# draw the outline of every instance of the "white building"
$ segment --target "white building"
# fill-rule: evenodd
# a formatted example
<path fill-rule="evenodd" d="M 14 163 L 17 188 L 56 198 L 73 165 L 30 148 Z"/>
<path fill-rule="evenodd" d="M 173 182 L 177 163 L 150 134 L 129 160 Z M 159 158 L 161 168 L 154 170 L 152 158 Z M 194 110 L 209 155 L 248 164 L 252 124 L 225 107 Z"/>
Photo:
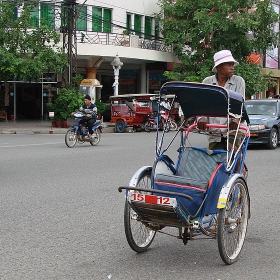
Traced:
<path fill-rule="evenodd" d="M 152 93 L 158 90 L 165 81 L 163 72 L 171 68 L 177 60 L 173 53 L 173 47 L 165 45 L 159 30 L 158 22 L 154 17 L 154 13 L 160 11 L 156 0 L 117 1 L 113 0 L 77 0 L 76 11 L 78 16 L 74 19 L 76 30 L 76 43 L 74 47 L 74 63 L 74 72 L 81 74 L 86 78 L 97 79 L 103 87 L 96 90 L 96 98 L 107 102 L 110 96 L 114 95 L 114 73 L 111 63 L 117 54 L 123 64 L 119 72 L 118 94 Z M 31 84 L 17 83 L 15 91 L 17 96 L 14 102 L 16 118 L 41 118 L 46 115 L 47 91 L 51 89 L 54 94 L 57 90 L 56 83 L 63 80 L 62 75 L 54 75 L 45 72 L 42 84 Z M 39 7 L 32 13 L 32 23 L 39 26 L 42 20 L 47 21 L 49 26 L 54 27 L 61 35 L 61 44 L 67 47 L 67 37 L 63 31 L 69 24 L 62 19 L 63 11 L 71 9 L 73 0 L 41 0 Z M 38 112 L 31 112 L 29 108 L 34 108 L 34 103 L 38 108 Z M 20 106 L 16 106 L 16 102 L 20 102 Z M 24 102 L 28 103 L 28 107 L 24 106 Z M 16 12 L 20 14 L 20 9 Z"/>

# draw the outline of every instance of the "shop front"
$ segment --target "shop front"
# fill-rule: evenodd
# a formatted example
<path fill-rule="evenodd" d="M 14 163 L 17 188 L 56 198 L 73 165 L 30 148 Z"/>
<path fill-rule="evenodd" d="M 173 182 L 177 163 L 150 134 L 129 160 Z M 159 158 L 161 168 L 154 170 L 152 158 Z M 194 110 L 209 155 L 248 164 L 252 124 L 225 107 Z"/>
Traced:
<path fill-rule="evenodd" d="M 56 74 L 43 74 L 42 82 L 38 83 L 34 82 L 27 83 L 20 81 L 8 81 L 7 83 L 1 82 L 0 101 L 0 105 L 1 109 L 7 112 L 9 120 L 18 120 L 39 119 L 43 120 L 48 118 L 48 113 L 46 104 L 56 97 L 57 93 L 57 89 Z"/>

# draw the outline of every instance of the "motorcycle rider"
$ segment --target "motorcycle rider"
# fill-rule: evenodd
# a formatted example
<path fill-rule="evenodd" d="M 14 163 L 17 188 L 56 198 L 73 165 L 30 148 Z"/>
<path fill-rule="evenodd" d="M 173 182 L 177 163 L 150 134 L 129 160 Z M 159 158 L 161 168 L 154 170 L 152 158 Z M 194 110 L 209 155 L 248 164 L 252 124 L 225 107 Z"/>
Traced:
<path fill-rule="evenodd" d="M 171 109 L 171 107 L 169 103 L 167 98 L 165 98 L 160 104 L 160 105 L 164 111 L 165 110 L 170 111 Z"/>
<path fill-rule="evenodd" d="M 84 139 L 90 139 L 93 133 L 92 126 L 93 128 L 95 121 L 96 123 L 96 118 L 97 108 L 95 104 L 91 102 L 92 98 L 88 95 L 87 94 L 84 98 L 84 104 L 80 107 L 79 111 L 83 112 L 87 115 L 80 120 L 80 124 L 84 124 L 87 123 L 88 128 L 89 132 L 88 136 Z"/>

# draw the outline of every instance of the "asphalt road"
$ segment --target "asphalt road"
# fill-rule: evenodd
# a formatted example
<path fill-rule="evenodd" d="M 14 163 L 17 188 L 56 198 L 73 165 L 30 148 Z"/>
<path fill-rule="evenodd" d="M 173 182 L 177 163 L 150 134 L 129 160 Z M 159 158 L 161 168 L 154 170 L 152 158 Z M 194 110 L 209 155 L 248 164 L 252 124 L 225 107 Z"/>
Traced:
<path fill-rule="evenodd" d="M 92 147 L 88 144 L 78 145 L 71 149 L 64 144 L 64 135 L 21 134 L 17 135 L 0 135 L 0 176 L 1 180 L 0 193 L 0 211 L 1 215 L 0 234 L 0 279 L 110 279 L 114 280 L 131 279 L 141 280 L 152 279 L 224 280 L 279 279 L 280 271 L 280 237 L 279 169 L 280 147 L 275 150 L 268 150 L 261 148 L 249 149 L 246 161 L 249 171 L 248 183 L 250 191 L 252 216 L 249 222 L 246 240 L 238 262 L 230 266 L 224 264 L 220 258 L 216 240 L 203 240 L 191 241 L 185 247 L 182 241 L 168 235 L 158 234 L 147 253 L 138 254 L 131 250 L 127 243 L 124 232 L 123 223 L 124 194 L 117 191 L 118 186 L 127 185 L 133 174 L 140 166 L 152 164 L 154 157 L 155 133 L 104 133 L 98 146 Z M 198 140 L 195 134 L 191 139 L 191 145 L 206 146 L 206 139 Z M 174 157 L 177 151 L 173 150 L 170 155 Z M 172 228 L 168 233 L 177 234 Z M 169 139 L 173 133 L 168 133 Z"/>

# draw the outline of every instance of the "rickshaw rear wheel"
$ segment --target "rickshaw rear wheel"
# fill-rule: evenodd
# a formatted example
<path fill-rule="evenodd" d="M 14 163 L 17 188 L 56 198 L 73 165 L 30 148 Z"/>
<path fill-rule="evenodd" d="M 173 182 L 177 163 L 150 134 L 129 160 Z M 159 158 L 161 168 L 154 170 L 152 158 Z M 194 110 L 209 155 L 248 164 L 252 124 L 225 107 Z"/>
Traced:
<path fill-rule="evenodd" d="M 217 236 L 219 252 L 222 259 L 226 264 L 231 264 L 235 262 L 238 258 L 243 246 L 246 234 L 249 215 L 249 199 L 245 182 L 241 179 L 237 179 L 231 187 L 229 193 L 226 203 L 226 207 L 219 210 L 218 219 Z"/>
<path fill-rule="evenodd" d="M 146 251 L 153 241 L 154 237 L 155 237 L 156 231 L 152 230 L 146 226 L 140 221 L 139 221 L 137 213 L 131 208 L 130 204 L 126 201 L 125 205 L 124 214 L 124 224 L 127 241 L 130 247 L 135 251 L 139 253 Z M 135 187 L 151 189 L 151 170 L 148 170 L 139 176 L 137 186 Z"/>
<path fill-rule="evenodd" d="M 77 136 L 75 130 L 68 130 L 65 135 L 65 144 L 70 148 L 74 147 L 77 141 Z"/>
<path fill-rule="evenodd" d="M 116 132 L 121 133 L 123 133 L 125 130 L 125 126 L 126 128 L 125 122 L 123 120 L 119 120 L 115 123 L 117 124 L 115 126 Z"/>

